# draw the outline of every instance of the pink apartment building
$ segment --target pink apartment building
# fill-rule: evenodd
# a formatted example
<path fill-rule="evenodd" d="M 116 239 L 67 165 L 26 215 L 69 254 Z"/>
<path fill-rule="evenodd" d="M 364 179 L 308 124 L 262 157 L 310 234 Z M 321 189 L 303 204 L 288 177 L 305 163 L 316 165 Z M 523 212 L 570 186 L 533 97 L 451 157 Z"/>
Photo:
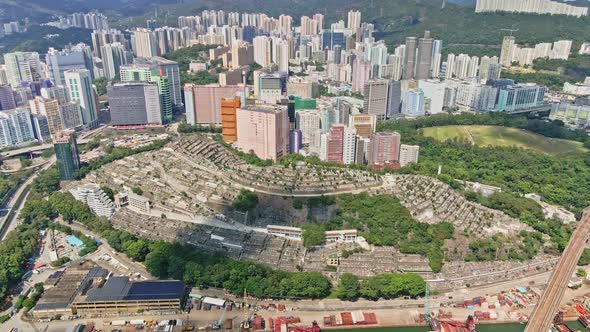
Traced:
<path fill-rule="evenodd" d="M 286 106 L 267 104 L 252 105 L 248 108 L 239 108 L 237 111 L 237 140 L 239 149 L 247 153 L 253 152 L 255 155 L 264 160 L 269 159 L 275 161 L 288 153 L 289 141 L 289 122 L 287 108 Z"/>

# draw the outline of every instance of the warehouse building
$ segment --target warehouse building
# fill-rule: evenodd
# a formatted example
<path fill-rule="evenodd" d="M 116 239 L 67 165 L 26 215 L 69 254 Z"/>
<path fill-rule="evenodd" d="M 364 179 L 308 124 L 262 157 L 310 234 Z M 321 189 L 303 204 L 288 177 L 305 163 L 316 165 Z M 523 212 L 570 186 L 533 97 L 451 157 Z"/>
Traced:
<path fill-rule="evenodd" d="M 100 287 L 90 289 L 85 295 L 81 295 L 76 298 L 72 306 L 72 311 L 79 315 L 102 315 L 112 313 L 121 313 L 125 312 L 134 313 L 141 311 L 155 313 L 166 311 L 177 311 L 181 309 L 181 304 L 186 295 L 186 289 L 185 284 L 181 281 L 161 280 L 163 281 L 130 281 L 128 277 L 124 276 L 111 277 Z"/>

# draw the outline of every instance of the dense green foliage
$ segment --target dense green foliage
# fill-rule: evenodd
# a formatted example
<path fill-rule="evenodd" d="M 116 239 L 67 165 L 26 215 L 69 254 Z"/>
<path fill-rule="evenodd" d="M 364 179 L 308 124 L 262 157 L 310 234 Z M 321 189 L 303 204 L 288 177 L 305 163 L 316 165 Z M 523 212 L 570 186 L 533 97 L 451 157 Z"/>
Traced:
<path fill-rule="evenodd" d="M 0 242 L 0 299 L 4 299 L 8 295 L 11 288 L 17 285 L 26 270 L 27 260 L 37 251 L 39 230 L 43 227 L 43 222 L 37 222 L 30 223 L 24 223 L 18 226 L 12 231 L 8 233 L 4 240 Z"/>
<path fill-rule="evenodd" d="M 590 250 L 589 248 L 585 248 L 580 259 L 579 260 L 577 265 L 581 266 L 590 265 Z"/>
<path fill-rule="evenodd" d="M 535 83 L 540 85 L 545 86 L 551 90 L 557 91 L 561 91 L 565 82 L 569 82 L 576 81 L 567 76 L 558 74 L 546 73 L 514 73 L 506 71 L 501 71 L 501 78 L 511 79 L 518 83 Z"/>
<path fill-rule="evenodd" d="M 507 192 L 500 192 L 494 194 L 489 197 L 485 197 L 471 193 L 467 193 L 466 197 L 490 208 L 502 211 L 515 218 L 529 225 L 539 232 L 549 235 L 553 244 L 553 248 L 545 248 L 545 251 L 553 251 L 552 253 L 557 254 L 565 249 L 572 232 L 571 226 L 563 223 L 557 219 L 545 219 L 541 206 L 533 200 L 515 195 L 515 194 Z M 525 250 L 527 258 L 532 251 L 532 247 L 533 241 L 526 242 L 527 238 L 530 234 L 520 234 L 523 239 L 523 243 L 530 246 Z M 534 232 L 535 239 L 541 241 L 540 237 Z"/>
<path fill-rule="evenodd" d="M 91 46 L 91 30 L 76 28 L 61 29 L 49 26 L 42 26 L 36 25 L 29 28 L 26 32 L 22 33 L 7 35 L 1 40 L 4 47 L 0 50 L 0 54 L 18 51 L 33 51 L 44 55 L 50 47 L 56 48 L 60 50 L 69 44 L 76 44 L 82 42 Z"/>
<path fill-rule="evenodd" d="M 531 82 L 547 86 L 551 89 L 561 91 L 565 82 L 571 83 L 584 81 L 585 77 L 590 76 L 590 56 L 573 54 L 568 60 L 552 59 L 547 58 L 534 60 L 533 69 L 540 71 L 536 73 L 512 73 L 504 71 L 501 74 L 502 78 L 508 78 L 513 79 L 518 82 Z"/>
<path fill-rule="evenodd" d="M 510 119 L 505 115 L 461 115 L 457 116 L 437 115 L 417 120 L 393 121 L 380 122 L 379 130 L 396 130 L 402 134 L 402 143 L 420 144 L 420 162 L 401 169 L 401 172 L 436 176 L 439 164 L 443 166 L 443 173 L 451 178 L 478 182 L 501 187 L 507 191 L 519 194 L 534 193 L 541 195 L 548 203 L 561 205 L 579 214 L 587 205 L 590 199 L 590 164 L 585 163 L 585 155 L 572 155 L 556 157 L 528 150 L 510 147 L 482 147 L 474 146 L 468 142 L 455 141 L 439 142 L 421 135 L 417 128 L 451 124 L 478 124 L 503 125 L 503 119 Z M 555 123 L 546 127 L 540 126 L 538 120 L 527 121 L 521 117 L 517 117 L 524 128 L 549 136 L 560 136 L 560 138 L 583 138 L 580 133 L 572 132 L 562 129 Z M 521 127 L 509 121 L 504 123 L 512 127 Z"/>
<path fill-rule="evenodd" d="M 259 201 L 258 197 L 256 193 L 246 189 L 241 189 L 239 194 L 232 203 L 232 207 L 240 211 L 244 212 L 249 211 L 253 209 L 257 206 Z"/>
<path fill-rule="evenodd" d="M 94 170 L 98 169 L 103 166 L 116 160 L 122 159 L 129 156 L 145 152 L 157 150 L 161 148 L 165 145 L 171 140 L 168 139 L 161 140 L 155 141 L 152 144 L 134 149 L 120 148 L 109 148 L 109 152 L 105 150 L 108 154 L 93 160 L 89 163 L 83 165 L 80 169 L 76 171 L 74 175 L 76 179 L 81 179 Z"/>
<path fill-rule="evenodd" d="M 37 178 L 33 181 L 32 190 L 38 193 L 50 193 L 59 189 L 59 185 L 60 177 L 58 168 L 54 166 L 46 170 L 40 172 Z"/>
<path fill-rule="evenodd" d="M 102 78 L 97 78 L 93 80 L 93 84 L 95 85 L 97 94 L 98 96 L 102 96 L 107 94 L 107 89 L 108 79 L 105 77 L 100 77 Z"/>
<path fill-rule="evenodd" d="M 358 277 L 350 273 L 344 273 L 340 278 L 339 284 L 336 293 L 338 298 L 342 300 L 355 300 L 359 298 L 360 294 L 360 283 Z"/>
<path fill-rule="evenodd" d="M 208 71 L 201 71 L 194 74 L 187 73 L 191 62 L 207 62 L 209 55 L 209 49 L 216 48 L 218 45 L 205 45 L 199 44 L 164 54 L 163 57 L 178 62 L 179 66 L 181 84 L 191 83 L 201 85 L 219 82 L 218 81 L 218 77 L 212 74 Z"/>
<path fill-rule="evenodd" d="M 304 225 L 303 230 L 304 228 L 303 237 L 303 243 L 306 248 L 310 248 L 322 244 L 325 240 L 325 233 L 326 229 L 324 225 L 311 223 Z"/>
<path fill-rule="evenodd" d="M 580 55 L 573 53 L 568 60 L 556 59 L 549 59 L 547 58 L 534 60 L 533 69 L 543 71 L 559 71 L 561 75 L 565 75 L 569 81 L 584 81 L 585 77 L 590 76 L 590 55 Z"/>
<path fill-rule="evenodd" d="M 467 261 L 486 261 L 509 260 L 517 260 L 522 261 L 531 259 L 535 257 L 543 243 L 542 235 L 539 233 L 530 233 L 523 231 L 519 236 L 518 240 L 523 242 L 515 246 L 511 244 L 508 238 L 501 234 L 497 234 L 491 237 L 472 241 L 469 245 L 471 252 L 465 259 Z"/>
<path fill-rule="evenodd" d="M 192 125 L 189 124 L 185 122 L 183 122 L 179 124 L 178 129 L 177 129 L 179 133 L 214 133 L 218 134 L 221 133 L 222 129 L 221 127 L 210 126 Z"/>
<path fill-rule="evenodd" d="M 411 273 L 406 273 L 404 274 L 382 274 L 368 278 L 362 282 L 360 292 L 362 297 L 373 300 L 377 300 L 381 298 L 388 299 L 403 296 L 418 297 L 425 293 L 426 285 L 425 281 L 418 275 Z"/>
<path fill-rule="evenodd" d="M 16 175 L 0 175 L 0 202 L 4 199 L 8 192 L 18 184 L 20 180 L 20 176 Z"/>
<path fill-rule="evenodd" d="M 328 224 L 330 229 L 345 229 L 352 228 L 360 230 L 362 236 L 370 243 L 382 246 L 394 246 L 404 253 L 426 255 L 434 272 L 439 272 L 442 266 L 444 258 L 443 243 L 445 239 L 453 238 L 453 226 L 445 222 L 433 225 L 418 222 L 414 220 L 407 209 L 401 205 L 398 199 L 390 195 L 369 195 L 364 193 L 359 195 L 346 194 L 337 196 L 338 216 Z"/>

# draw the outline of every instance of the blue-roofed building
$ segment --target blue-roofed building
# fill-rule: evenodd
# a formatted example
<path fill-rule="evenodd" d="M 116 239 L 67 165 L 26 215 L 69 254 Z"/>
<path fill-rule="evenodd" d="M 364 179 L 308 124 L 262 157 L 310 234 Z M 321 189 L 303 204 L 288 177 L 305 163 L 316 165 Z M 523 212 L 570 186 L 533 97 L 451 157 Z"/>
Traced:
<path fill-rule="evenodd" d="M 182 281 L 172 281 L 168 280 L 158 281 L 130 281 L 128 277 L 124 276 L 110 277 L 102 286 L 88 290 L 85 296 L 81 296 L 74 301 L 73 308 L 78 315 L 87 315 L 108 313 L 137 312 L 140 310 L 146 312 L 152 312 L 175 311 L 181 309 L 181 304 L 187 295 L 187 289 Z"/>

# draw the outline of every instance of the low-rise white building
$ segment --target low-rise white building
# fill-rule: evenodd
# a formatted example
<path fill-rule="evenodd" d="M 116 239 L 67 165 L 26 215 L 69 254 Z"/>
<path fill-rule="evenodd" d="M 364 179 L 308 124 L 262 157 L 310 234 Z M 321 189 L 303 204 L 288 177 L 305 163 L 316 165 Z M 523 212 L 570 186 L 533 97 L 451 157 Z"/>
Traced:
<path fill-rule="evenodd" d="M 339 230 L 327 231 L 325 232 L 326 242 L 331 243 L 346 243 L 355 242 L 358 236 L 358 231 L 355 229 L 350 229 L 348 230 Z"/>
<path fill-rule="evenodd" d="M 74 198 L 87 204 L 90 208 L 96 215 L 104 217 L 111 218 L 115 211 L 115 205 L 113 202 L 104 192 L 97 184 L 89 183 L 74 189 L 70 189 L 70 193 L 74 196 Z"/>

